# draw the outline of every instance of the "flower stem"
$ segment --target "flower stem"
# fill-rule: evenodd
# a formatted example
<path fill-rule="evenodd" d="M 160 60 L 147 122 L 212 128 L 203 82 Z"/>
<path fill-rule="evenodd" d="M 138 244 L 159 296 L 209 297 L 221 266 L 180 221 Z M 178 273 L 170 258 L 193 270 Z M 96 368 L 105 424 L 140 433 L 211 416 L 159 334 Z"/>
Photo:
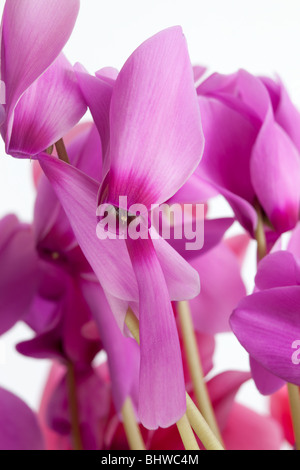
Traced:
<path fill-rule="evenodd" d="M 220 443 L 202 415 L 194 403 L 190 396 L 186 393 L 187 401 L 187 411 L 186 413 L 190 423 L 195 432 L 202 443 L 207 450 L 224 450 L 223 446 Z"/>
<path fill-rule="evenodd" d="M 65 145 L 63 139 L 60 139 L 59 141 L 55 143 L 55 146 L 59 159 L 69 164 L 70 164 L 70 162 Z"/>
<path fill-rule="evenodd" d="M 137 423 L 132 402 L 130 397 L 127 397 L 122 408 L 122 412 L 123 422 L 125 432 L 128 442 L 130 450 L 146 450 L 146 449 L 141 433 L 140 429 Z"/>
<path fill-rule="evenodd" d="M 188 301 L 182 301 L 177 303 L 177 311 L 178 311 L 183 338 L 184 348 L 186 353 L 189 369 L 198 406 L 203 416 L 211 429 L 221 443 L 222 439 L 208 392 L 204 379 L 204 375 L 196 339 L 190 307 Z"/>
<path fill-rule="evenodd" d="M 256 209 L 258 218 L 257 225 L 255 233 L 255 235 L 257 242 L 257 255 L 258 261 L 260 261 L 266 256 L 267 252 L 267 245 L 265 232 L 264 228 L 264 224 L 262 211 L 259 205 L 260 204 L 257 204 Z"/>
<path fill-rule="evenodd" d="M 188 418 L 186 414 L 184 414 L 180 420 L 176 423 L 177 427 L 183 443 L 186 450 L 200 450 L 194 434 Z"/>
<path fill-rule="evenodd" d="M 79 416 L 76 389 L 76 385 L 74 365 L 69 361 L 67 369 L 67 382 L 68 390 L 69 406 L 71 418 L 71 425 L 73 446 L 73 450 L 82 450 L 83 448 L 80 430 Z"/>
<path fill-rule="evenodd" d="M 208 450 L 223 450 L 223 448 L 213 433 L 197 408 L 193 403 L 188 394 L 187 395 L 187 413 L 176 423 L 184 445 L 191 446 L 195 445 L 193 438 L 191 436 L 191 424 L 197 435 L 206 448 L 205 441 L 209 446 Z M 132 310 L 128 309 L 125 321 L 128 329 L 138 344 L 140 343 L 139 328 L 139 322 Z M 186 417 L 188 419 L 189 425 L 187 425 Z M 187 450 L 193 450 L 191 449 L 186 449 Z"/>
<path fill-rule="evenodd" d="M 299 387 L 296 385 L 292 384 L 288 384 L 288 389 L 290 405 L 291 412 L 292 416 L 293 426 L 295 437 L 296 449 L 300 451 L 300 398 Z"/>

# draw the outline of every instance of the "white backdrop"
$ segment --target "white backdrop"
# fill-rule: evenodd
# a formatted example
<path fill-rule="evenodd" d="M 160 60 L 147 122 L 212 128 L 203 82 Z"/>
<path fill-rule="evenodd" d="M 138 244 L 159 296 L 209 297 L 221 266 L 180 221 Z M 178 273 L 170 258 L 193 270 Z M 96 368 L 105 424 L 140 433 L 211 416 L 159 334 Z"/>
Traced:
<path fill-rule="evenodd" d="M 182 26 L 188 42 L 192 63 L 206 66 L 212 71 L 230 73 L 239 68 L 247 68 L 251 73 L 273 75 L 277 72 L 285 83 L 296 104 L 300 107 L 300 0 L 148 0 L 110 0 L 105 2 L 101 0 L 83 0 L 77 24 L 65 51 L 71 62 L 81 62 L 91 73 L 104 66 L 113 66 L 120 68 L 126 59 L 141 42 L 163 28 L 178 24 Z M 47 361 L 30 360 L 19 355 L 14 351 L 15 342 L 31 337 L 30 331 L 21 324 L 0 339 L 0 385 L 14 391 L 36 409 L 39 403 L 41 388 L 45 380 L 49 365 Z M 10 212 L 15 212 L 23 221 L 30 221 L 32 217 L 34 198 L 34 192 L 31 176 L 31 164 L 27 161 L 18 161 L 6 155 L 1 141 L 0 148 L 0 218 Z M 216 371 L 231 369 L 248 370 L 248 356 L 231 335 L 219 335 L 216 356 Z M 266 402 L 257 392 L 253 384 L 246 384 L 238 395 L 238 400 L 260 411 L 266 411 Z M 251 245 L 243 274 L 250 291 L 252 285 L 255 266 L 255 247 Z M 213 214 L 224 216 L 230 213 L 227 205 L 219 199 L 214 206 Z M 236 226 L 232 233 L 237 232 Z"/>

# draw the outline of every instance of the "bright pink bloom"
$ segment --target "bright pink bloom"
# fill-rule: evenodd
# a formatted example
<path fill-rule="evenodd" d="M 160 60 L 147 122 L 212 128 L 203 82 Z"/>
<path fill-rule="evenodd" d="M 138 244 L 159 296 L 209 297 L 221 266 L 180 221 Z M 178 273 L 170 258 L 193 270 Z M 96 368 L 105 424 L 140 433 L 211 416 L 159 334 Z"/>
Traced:
<path fill-rule="evenodd" d="M 282 83 L 255 77 L 242 69 L 234 74 L 228 76 L 216 74 L 212 75 L 198 86 L 199 103 L 201 112 L 206 143 L 204 155 L 197 174 L 211 183 L 213 187 L 226 197 L 242 225 L 253 235 L 256 225 L 255 205 L 259 203 L 277 233 L 281 233 L 294 227 L 299 219 L 300 185 L 300 172 L 299 139 L 295 130 L 300 120 L 300 115 L 292 104 Z"/>
<path fill-rule="evenodd" d="M 114 83 L 110 78 L 90 77 L 78 67 L 78 77 L 83 93 L 89 104 L 101 137 L 103 154 L 103 179 L 99 200 L 118 207 L 120 196 L 127 196 L 129 206 L 135 203 L 144 204 L 149 210 L 151 204 L 159 204 L 170 198 L 187 180 L 199 163 L 203 148 L 203 138 L 199 110 L 193 82 L 193 73 L 189 58 L 185 39 L 180 28 L 176 27 L 161 32 L 141 45 L 126 62 Z M 141 354 L 139 415 L 142 421 L 148 428 L 167 427 L 181 417 L 185 409 L 185 395 L 178 336 L 170 300 L 180 300 L 194 297 L 200 291 L 196 273 L 164 240 L 128 240 L 127 249 L 124 240 L 96 240 L 95 203 L 99 185 L 74 169 L 50 157 L 42 156 L 42 165 L 65 209 L 80 245 L 96 274 L 113 308 L 125 315 L 129 302 L 139 302 L 139 309 L 141 341 Z M 153 312 L 160 312 L 154 319 Z"/>
<path fill-rule="evenodd" d="M 300 272 L 299 239 L 300 231 L 299 226 L 293 232 L 287 251 L 277 251 L 267 256 L 260 262 L 256 279 L 256 292 L 241 301 L 231 318 L 231 326 L 238 339 L 251 356 L 251 365 L 255 381 L 260 391 L 265 394 L 273 393 L 284 385 L 284 381 L 300 385 L 299 368 L 297 361 L 292 360 L 295 352 L 294 344 L 300 337 L 300 325 L 298 311 L 300 299 Z"/>
<path fill-rule="evenodd" d="M 1 42 L 1 80 L 5 83 L 6 95 L 6 103 L 2 109 L 3 118 L 1 131 L 6 147 L 7 153 L 17 157 L 29 157 L 37 154 L 45 150 L 56 142 L 80 120 L 86 110 L 72 67 L 61 52 L 70 36 L 76 20 L 79 8 L 79 0 L 69 0 L 63 3 L 58 0 L 31 0 L 24 2 L 16 2 L 12 0 L 6 0 L 2 19 Z"/>

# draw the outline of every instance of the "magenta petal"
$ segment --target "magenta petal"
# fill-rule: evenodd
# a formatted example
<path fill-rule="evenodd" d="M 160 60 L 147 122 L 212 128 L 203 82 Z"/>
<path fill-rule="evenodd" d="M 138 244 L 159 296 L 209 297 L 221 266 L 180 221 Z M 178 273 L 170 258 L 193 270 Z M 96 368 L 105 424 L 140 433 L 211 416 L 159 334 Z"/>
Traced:
<path fill-rule="evenodd" d="M 254 358 L 250 357 L 250 363 L 252 376 L 256 386 L 259 391 L 262 395 L 270 395 L 274 393 L 284 386 L 286 382 L 271 373 L 260 364 Z"/>
<path fill-rule="evenodd" d="M 8 114 L 8 133 L 6 139 L 7 145 L 10 138 L 14 109 L 18 101 L 27 88 L 52 64 L 65 45 L 73 29 L 79 10 L 79 0 L 69 0 L 63 3 L 59 0 L 32 0 L 28 2 L 16 2 L 12 0 L 7 0 L 5 6 L 3 15 L 1 51 L 2 55 L 1 68 L 1 75 L 6 85 L 6 102 Z"/>
<path fill-rule="evenodd" d="M 216 247 L 221 241 L 226 232 L 231 226 L 234 220 L 233 218 L 224 218 L 220 219 L 204 219 L 204 244 L 201 250 L 186 250 L 186 244 L 188 241 L 184 236 L 180 239 L 171 238 L 168 242 L 178 253 L 188 261 L 190 261 L 203 255 L 208 252 L 212 249 Z"/>
<path fill-rule="evenodd" d="M 207 383 L 209 393 L 221 431 L 226 427 L 227 422 L 237 393 L 242 385 L 251 378 L 251 374 L 247 372 L 233 371 L 226 371 L 216 376 Z"/>
<path fill-rule="evenodd" d="M 44 445 L 43 438 L 41 430 L 39 426 L 37 417 L 33 411 L 19 398 L 3 388 L 0 388 L 0 413 L 1 417 L 0 436 L 0 450 L 44 450 Z"/>
<path fill-rule="evenodd" d="M 252 153 L 251 160 L 251 176 L 252 182 L 260 202 L 272 223 L 277 231 L 282 232 L 289 230 L 295 226 L 299 218 L 300 186 L 300 158 L 297 150 L 293 143 L 283 129 L 278 126 L 273 117 L 270 110 L 259 134 Z"/>
<path fill-rule="evenodd" d="M 0 247 L 0 316 L 0 334 L 4 333 L 8 330 L 18 321 L 25 316 L 35 293 L 37 280 L 36 276 L 37 272 L 37 257 L 35 249 L 33 235 L 30 226 L 20 224 L 15 216 L 8 216 L 0 221 L 0 232 L 1 236 Z"/>
<path fill-rule="evenodd" d="M 110 149 L 111 165 L 109 188 L 109 196 L 110 202 L 117 205 L 119 195 L 123 196 L 128 195 L 128 204 L 139 203 L 149 205 L 166 201 L 183 185 L 196 168 L 202 155 L 204 142 L 196 93 L 194 86 L 193 73 L 184 36 L 180 27 L 174 27 L 162 31 L 145 42 L 134 52 L 124 65 L 117 78 L 112 95 L 110 119 L 111 125 L 111 145 Z"/>
<path fill-rule="evenodd" d="M 275 118 L 278 123 L 286 132 L 292 140 L 300 153 L 300 139 L 299 134 L 300 118 L 300 114 L 292 102 L 283 84 L 280 81 L 279 86 L 280 93 L 278 106 L 275 111 Z"/>
<path fill-rule="evenodd" d="M 34 219 L 34 231 L 37 248 L 47 249 L 50 251 L 58 251 L 61 253 L 77 244 L 69 222 L 61 205 L 47 177 L 43 175 L 40 181 L 35 204 Z M 85 123 L 77 126 L 68 134 L 64 140 L 67 145 L 67 151 L 71 164 L 75 166 L 91 177 L 101 180 L 102 163 L 99 157 L 101 154 L 101 142 L 96 127 L 90 123 Z"/>
<path fill-rule="evenodd" d="M 205 203 L 209 199 L 215 196 L 220 195 L 216 188 L 206 181 L 194 173 L 188 180 L 171 198 L 168 202 L 169 204 L 178 203 L 180 204 L 185 203 Z"/>
<path fill-rule="evenodd" d="M 75 168 L 61 161 L 43 154 L 40 159 L 41 166 L 49 179 L 68 217 L 78 242 L 82 250 L 98 278 L 104 290 L 117 298 L 125 300 L 136 300 L 138 297 L 137 286 L 124 240 L 114 240 L 110 239 L 100 240 L 97 237 L 96 230 L 97 222 L 96 213 L 98 189 L 99 184 Z M 110 269 L 106 268 L 110 265 Z"/>
<path fill-rule="evenodd" d="M 299 366 L 293 363 L 292 357 L 294 352 L 293 346 L 294 342 L 300 338 L 299 305 L 300 303 L 300 286 L 295 287 L 284 287 L 271 289 L 256 293 L 242 300 L 230 319 L 231 326 L 233 331 L 242 345 L 253 358 L 269 371 L 280 378 L 288 382 L 300 385 Z"/>
<path fill-rule="evenodd" d="M 159 427 L 168 427 L 178 421 L 185 412 L 186 406 L 185 389 L 181 354 L 177 328 L 169 296 L 162 270 L 157 258 L 151 239 L 143 239 L 134 240 L 128 239 L 127 243 L 139 287 L 139 297 L 140 301 L 139 308 L 141 357 L 140 374 L 139 415 L 142 424 L 149 429 L 155 429 Z"/>
<path fill-rule="evenodd" d="M 113 87 L 101 79 L 88 74 L 80 64 L 76 64 L 75 68 L 78 82 L 86 103 L 90 110 L 100 135 L 102 146 L 103 159 L 105 160 L 109 145 L 110 132 L 109 125 L 109 113 Z M 105 166 L 104 175 L 108 169 L 108 164 Z"/>
<path fill-rule="evenodd" d="M 259 290 L 263 290 L 278 287 L 291 286 L 300 285 L 300 268 L 297 264 L 293 255 L 286 251 L 277 251 L 279 252 L 272 253 L 266 257 L 260 262 L 258 272 L 255 279 L 255 284 Z"/>
<path fill-rule="evenodd" d="M 203 130 L 205 137 L 205 147 L 202 160 L 197 171 L 198 175 L 231 192 L 251 203 L 254 201 L 254 191 L 250 176 L 250 164 L 251 150 L 256 138 L 257 132 L 257 128 L 249 119 L 223 103 L 214 99 L 200 97 L 199 102 L 203 126 Z"/>
<path fill-rule="evenodd" d="M 43 151 L 63 137 L 80 119 L 84 114 L 86 110 L 86 106 L 84 102 L 72 67 L 62 53 L 44 74 L 28 88 L 22 96 L 15 109 L 14 114 L 14 119 L 10 141 L 5 143 L 9 152 L 18 156 L 27 156 L 35 155 Z"/>
<path fill-rule="evenodd" d="M 198 295 L 200 290 L 199 273 L 163 239 L 159 238 L 160 239 L 153 239 L 153 243 L 156 253 L 159 262 L 168 288 L 170 299 L 173 301 L 192 299 Z"/>

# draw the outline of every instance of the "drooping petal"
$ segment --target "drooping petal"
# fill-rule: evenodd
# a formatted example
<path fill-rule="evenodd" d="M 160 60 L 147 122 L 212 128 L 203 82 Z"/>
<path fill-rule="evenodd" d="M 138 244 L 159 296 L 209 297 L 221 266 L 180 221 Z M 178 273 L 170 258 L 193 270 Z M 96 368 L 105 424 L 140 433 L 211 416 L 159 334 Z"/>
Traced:
<path fill-rule="evenodd" d="M 80 119 L 84 114 L 86 110 L 86 106 L 79 89 L 75 74 L 72 67 L 62 53 L 41 77 L 32 84 L 23 94 L 14 111 L 14 120 L 10 140 L 6 142 L 6 148 L 8 152 L 15 156 L 20 156 L 27 157 L 38 154 L 46 149 L 63 137 Z"/>
<path fill-rule="evenodd" d="M 230 319 L 231 326 L 234 333 L 242 345 L 253 358 L 269 371 L 280 378 L 288 382 L 300 385 L 299 366 L 293 363 L 293 355 L 295 351 L 293 347 L 294 342 L 300 338 L 299 306 L 300 298 L 300 287 L 289 287 L 274 288 L 256 293 L 242 300 Z"/>
<path fill-rule="evenodd" d="M 110 150 L 111 166 L 108 184 L 109 190 L 108 199 L 110 203 L 118 206 L 120 196 L 128 195 L 128 204 L 138 203 L 148 205 L 166 201 L 184 184 L 197 167 L 202 154 L 204 141 L 202 131 L 200 115 L 194 86 L 193 73 L 184 36 L 180 27 L 173 27 L 159 33 L 142 44 L 129 58 L 118 75 L 113 91 L 110 114 L 111 132 L 111 145 Z"/>
<path fill-rule="evenodd" d="M 1 416 L 0 437 L 0 450 L 44 450 L 44 445 L 42 433 L 38 423 L 37 417 L 33 411 L 19 398 L 3 388 L 0 388 L 0 412 Z"/>
<path fill-rule="evenodd" d="M 79 10 L 79 0 L 69 0 L 63 3 L 59 0 L 33 0 L 25 2 L 16 2 L 12 0 L 7 0 L 5 5 L 2 23 L 1 60 L 1 77 L 6 85 L 7 135 L 6 133 L 6 144 L 9 145 L 14 109 L 22 94 L 39 78 L 58 56 L 66 43 L 73 29 Z"/>
<path fill-rule="evenodd" d="M 250 357 L 250 363 L 252 376 L 256 386 L 259 391 L 262 395 L 271 395 L 284 386 L 285 382 L 267 370 L 259 363 L 252 357 Z"/>
<path fill-rule="evenodd" d="M 158 261 L 151 239 L 140 239 L 134 240 L 128 239 L 127 244 L 132 261 L 139 288 L 139 309 L 141 354 L 140 377 L 139 410 L 139 416 L 142 423 L 147 429 L 155 429 L 159 427 L 168 427 L 178 421 L 184 413 L 186 408 L 185 388 L 180 348 L 176 324 L 168 292 L 162 270 Z"/>
<path fill-rule="evenodd" d="M 292 141 L 281 127 L 275 122 L 271 111 L 269 111 L 257 139 L 253 149 L 250 166 L 251 170 L 251 179 L 259 200 L 275 229 L 280 232 L 284 232 L 293 228 L 296 224 L 299 218 L 300 190 L 300 157 L 298 152 Z"/>

